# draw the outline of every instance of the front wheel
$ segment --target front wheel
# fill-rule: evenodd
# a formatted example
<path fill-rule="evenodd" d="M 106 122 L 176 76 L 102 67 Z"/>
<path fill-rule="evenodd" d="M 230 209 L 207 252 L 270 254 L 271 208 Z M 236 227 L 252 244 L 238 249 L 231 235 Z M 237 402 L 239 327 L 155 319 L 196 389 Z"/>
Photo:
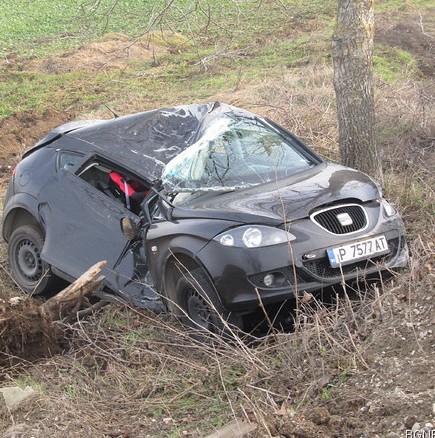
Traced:
<path fill-rule="evenodd" d="M 43 261 L 41 257 L 41 253 L 44 242 L 43 234 L 40 228 L 34 225 L 24 225 L 14 230 L 9 240 L 8 247 L 8 258 L 12 276 L 18 285 L 24 292 L 35 295 L 42 294 L 53 291 L 59 283 L 60 279 L 52 273 L 50 265 Z"/>
<path fill-rule="evenodd" d="M 203 270 L 199 268 L 186 273 L 180 277 L 176 285 L 176 295 L 178 304 L 182 313 L 182 322 L 187 327 L 203 333 L 209 332 L 226 337 L 233 337 L 238 331 L 243 330 L 243 318 L 225 309 L 220 301 L 214 288 Z"/>

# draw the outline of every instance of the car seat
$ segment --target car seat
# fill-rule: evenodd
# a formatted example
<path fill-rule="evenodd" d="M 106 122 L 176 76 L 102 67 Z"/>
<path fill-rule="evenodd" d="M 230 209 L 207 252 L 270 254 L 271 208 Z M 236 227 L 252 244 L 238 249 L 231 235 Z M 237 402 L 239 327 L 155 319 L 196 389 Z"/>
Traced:
<path fill-rule="evenodd" d="M 132 179 L 124 176 L 118 172 L 112 171 L 109 175 L 110 180 L 112 184 L 116 187 L 116 190 L 122 194 L 122 199 L 126 207 L 127 208 L 132 211 L 136 214 L 139 214 L 140 209 L 140 205 L 143 200 L 150 190 L 145 186 L 139 182 Z"/>

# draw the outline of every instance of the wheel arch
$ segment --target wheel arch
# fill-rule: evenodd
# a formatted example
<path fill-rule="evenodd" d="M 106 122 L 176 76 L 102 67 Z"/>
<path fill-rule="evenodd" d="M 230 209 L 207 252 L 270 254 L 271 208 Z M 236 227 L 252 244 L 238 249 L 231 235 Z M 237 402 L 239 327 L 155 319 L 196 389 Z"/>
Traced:
<path fill-rule="evenodd" d="M 166 267 L 165 278 L 167 282 L 167 305 L 172 314 L 181 319 L 183 324 L 190 332 L 193 337 L 202 341 L 209 339 L 204 333 L 210 332 L 216 335 L 228 336 L 228 339 L 233 339 L 235 334 L 234 330 L 243 330 L 244 321 L 242 316 L 228 310 L 223 304 L 221 298 L 209 273 L 199 261 L 185 254 L 174 254 L 170 258 Z M 192 272 L 187 275 L 183 276 L 183 270 Z"/>
<path fill-rule="evenodd" d="M 8 241 L 14 230 L 24 225 L 33 225 L 39 227 L 43 234 L 45 235 L 45 229 L 41 225 L 37 218 L 28 210 L 22 207 L 16 207 L 8 212 L 3 221 L 2 233 L 4 240 Z"/>
<path fill-rule="evenodd" d="M 199 268 L 203 270 L 210 281 L 211 285 L 214 285 L 206 268 L 197 260 L 195 260 L 193 256 L 183 253 L 173 253 L 167 260 L 165 265 L 164 280 L 164 288 L 165 294 L 169 301 L 168 304 L 171 309 L 173 307 L 172 303 L 176 301 L 176 287 L 178 280 L 183 273 Z"/>

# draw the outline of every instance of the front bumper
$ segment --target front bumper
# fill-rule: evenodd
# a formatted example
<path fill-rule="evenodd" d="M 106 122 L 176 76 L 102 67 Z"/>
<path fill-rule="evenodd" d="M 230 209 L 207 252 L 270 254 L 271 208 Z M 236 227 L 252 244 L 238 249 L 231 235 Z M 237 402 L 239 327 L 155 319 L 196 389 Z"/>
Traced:
<path fill-rule="evenodd" d="M 233 311 L 248 312 L 258 307 L 260 303 L 267 304 L 282 302 L 304 292 L 314 292 L 327 286 L 377 275 L 383 270 L 406 267 L 408 263 L 408 249 L 403 235 L 404 233 L 402 221 L 398 217 L 394 220 L 384 221 L 370 231 L 352 236 L 337 236 L 327 235 L 308 219 L 303 221 L 292 227 L 291 232 L 298 236 L 295 242 L 259 248 L 246 248 L 224 247 L 213 240 L 196 255 L 209 273 L 224 306 Z M 331 268 L 326 252 L 329 247 L 374 236 L 385 234 L 391 252 L 387 254 L 349 264 L 338 268 Z M 268 287 L 264 284 L 264 277 L 272 273 L 278 282 Z M 306 259 L 308 253 L 315 258 Z"/>

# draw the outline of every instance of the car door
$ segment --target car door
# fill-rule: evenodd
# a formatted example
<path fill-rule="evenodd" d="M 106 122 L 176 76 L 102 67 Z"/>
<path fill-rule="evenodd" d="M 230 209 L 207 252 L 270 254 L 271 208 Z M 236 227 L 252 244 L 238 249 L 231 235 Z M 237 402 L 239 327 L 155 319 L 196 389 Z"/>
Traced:
<path fill-rule="evenodd" d="M 97 261 L 106 260 L 107 264 L 104 274 L 106 278 L 105 283 L 109 288 L 128 301 L 139 307 L 153 307 L 161 305 L 159 298 L 146 281 L 148 270 L 142 241 L 128 241 L 121 230 L 121 218 L 130 216 L 134 221 L 139 222 L 137 214 L 126 207 L 123 197 L 126 193 L 112 192 L 117 187 L 110 187 L 110 173 L 114 171 L 129 174 L 126 170 L 104 158 L 95 156 L 85 158 L 73 153 L 68 157 L 68 151 L 59 151 L 56 181 L 48 181 L 41 191 L 43 201 L 40 205 L 40 212 L 46 226 L 46 240 L 41 256 L 54 267 L 71 277 L 77 278 Z"/>

